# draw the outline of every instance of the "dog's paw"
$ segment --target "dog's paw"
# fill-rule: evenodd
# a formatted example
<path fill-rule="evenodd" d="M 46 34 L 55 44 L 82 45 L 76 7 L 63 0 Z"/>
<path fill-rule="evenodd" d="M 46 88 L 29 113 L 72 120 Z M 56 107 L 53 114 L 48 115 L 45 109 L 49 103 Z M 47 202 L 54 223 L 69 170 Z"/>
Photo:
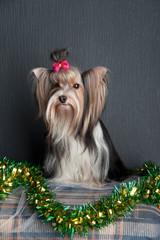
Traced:
<path fill-rule="evenodd" d="M 104 183 L 100 182 L 88 181 L 90 182 L 85 182 L 85 184 L 86 184 L 90 187 L 95 188 L 99 188 L 103 187 L 108 183 L 106 182 L 102 182 Z"/>

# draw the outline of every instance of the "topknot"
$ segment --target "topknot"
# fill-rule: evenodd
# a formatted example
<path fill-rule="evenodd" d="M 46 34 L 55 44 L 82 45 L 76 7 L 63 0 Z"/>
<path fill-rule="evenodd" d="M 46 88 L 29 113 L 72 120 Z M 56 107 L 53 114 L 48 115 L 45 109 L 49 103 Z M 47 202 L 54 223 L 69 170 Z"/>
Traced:
<path fill-rule="evenodd" d="M 67 56 L 68 58 L 69 52 L 69 48 L 65 48 L 61 49 L 57 49 L 52 52 L 51 51 L 50 58 L 51 61 L 60 63 L 65 60 L 66 60 Z"/>

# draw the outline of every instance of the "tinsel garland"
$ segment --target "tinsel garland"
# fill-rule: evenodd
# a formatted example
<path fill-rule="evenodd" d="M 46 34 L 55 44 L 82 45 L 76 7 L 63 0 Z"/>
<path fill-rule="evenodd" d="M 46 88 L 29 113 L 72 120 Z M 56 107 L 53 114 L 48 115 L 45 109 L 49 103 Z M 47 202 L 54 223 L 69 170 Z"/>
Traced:
<path fill-rule="evenodd" d="M 86 204 L 82 206 L 74 207 L 72 210 L 69 206 L 65 206 L 55 200 L 55 193 L 50 191 L 46 180 L 42 175 L 40 167 L 30 166 L 27 162 L 19 163 L 10 160 L 6 158 L 0 159 L 0 199 L 6 198 L 11 192 L 11 191 L 19 186 L 25 186 L 28 203 L 33 206 L 38 215 L 44 217 L 44 222 L 50 221 L 55 231 L 58 230 L 63 237 L 67 232 L 69 237 L 73 238 L 74 234 L 77 232 L 80 236 L 87 235 L 89 228 L 98 230 L 103 227 L 111 223 L 114 223 L 118 218 L 126 216 L 135 207 L 137 203 L 142 203 L 156 205 L 160 210 L 160 168 L 152 163 L 148 163 L 144 164 L 143 168 L 137 170 L 137 173 L 142 176 L 136 181 L 121 184 L 119 188 L 116 187 L 110 196 L 105 196 L 92 204 Z"/>

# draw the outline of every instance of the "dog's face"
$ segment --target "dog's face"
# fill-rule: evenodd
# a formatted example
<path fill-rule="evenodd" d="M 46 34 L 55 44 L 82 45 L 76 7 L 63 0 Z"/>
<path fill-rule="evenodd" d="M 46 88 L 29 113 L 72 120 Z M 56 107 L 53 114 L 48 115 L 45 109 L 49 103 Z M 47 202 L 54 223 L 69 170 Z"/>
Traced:
<path fill-rule="evenodd" d="M 62 138 L 66 136 L 75 135 L 79 134 L 84 137 L 88 129 L 89 128 L 93 128 L 95 124 L 98 120 L 103 110 L 105 104 L 105 100 L 107 91 L 106 70 L 105 68 L 99 67 L 91 69 L 81 74 L 79 70 L 75 67 L 71 66 L 68 70 L 60 69 L 60 71 L 56 72 L 43 68 L 37 68 L 33 70 L 36 77 L 35 84 L 35 91 L 36 95 L 39 105 L 39 109 L 40 115 L 43 115 L 46 124 L 48 129 L 49 136 L 51 136 L 55 139 Z"/>

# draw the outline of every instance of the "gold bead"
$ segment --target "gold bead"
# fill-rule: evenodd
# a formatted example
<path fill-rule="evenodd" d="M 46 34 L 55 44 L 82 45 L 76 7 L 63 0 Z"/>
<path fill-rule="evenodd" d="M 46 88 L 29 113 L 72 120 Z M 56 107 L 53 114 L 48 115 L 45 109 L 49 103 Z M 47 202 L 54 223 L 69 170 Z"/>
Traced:
<path fill-rule="evenodd" d="M 49 201 L 51 200 L 47 198 L 46 200 L 45 198 L 45 201 Z"/>
<path fill-rule="evenodd" d="M 103 217 L 103 212 L 98 212 L 98 217 Z"/>
<path fill-rule="evenodd" d="M 77 224 L 75 225 L 80 224 L 83 222 L 83 218 L 81 216 L 79 220 L 78 218 L 72 219 L 72 222 L 74 222 L 74 224 Z"/>
<path fill-rule="evenodd" d="M 155 179 L 155 180 L 159 180 L 160 179 L 160 175 L 158 175 Z"/>
<path fill-rule="evenodd" d="M 46 205 L 42 205 L 47 208 L 48 206 L 49 208 L 49 204 L 44 204 Z"/>
<path fill-rule="evenodd" d="M 127 194 L 127 188 L 126 187 L 122 187 L 122 196 L 123 194 L 126 198 Z"/>
<path fill-rule="evenodd" d="M 58 218 L 58 223 L 61 223 L 63 221 L 63 217 L 62 219 L 59 215 Z"/>
<path fill-rule="evenodd" d="M 90 216 L 88 215 L 86 215 L 86 218 L 90 219 Z"/>
<path fill-rule="evenodd" d="M 2 186 L 1 191 L 4 193 L 6 193 L 5 187 L 4 189 Z"/>
<path fill-rule="evenodd" d="M 28 177 L 30 175 L 29 168 L 25 168 L 24 173 L 25 176 Z"/>
<path fill-rule="evenodd" d="M 17 171 L 17 168 L 13 168 L 12 173 L 11 174 L 15 175 Z"/>
<path fill-rule="evenodd" d="M 39 190 L 42 192 L 46 191 L 47 190 L 43 187 Z"/>
<path fill-rule="evenodd" d="M 27 177 L 31 174 L 28 172 L 26 172 L 25 175 Z"/>
<path fill-rule="evenodd" d="M 122 203 L 119 199 L 117 202 L 118 204 L 122 204 Z"/>
<path fill-rule="evenodd" d="M 136 185 L 135 188 L 134 186 L 130 192 L 130 196 L 134 196 L 135 194 L 138 189 L 138 187 Z"/>
<path fill-rule="evenodd" d="M 13 182 L 11 182 L 7 184 L 9 185 L 7 186 L 13 186 Z"/>
<path fill-rule="evenodd" d="M 107 209 L 107 211 L 108 215 L 112 216 L 113 212 L 113 210 L 111 209 Z"/>
<path fill-rule="evenodd" d="M 91 225 L 95 225 L 96 223 L 96 221 L 94 219 L 91 223 L 93 224 Z"/>
<path fill-rule="evenodd" d="M 39 186 L 40 185 L 40 181 L 36 181 L 37 186 Z"/>
<path fill-rule="evenodd" d="M 78 221 L 78 218 L 76 218 L 71 220 L 74 222 Z"/>
<path fill-rule="evenodd" d="M 156 189 L 156 191 L 154 191 L 158 194 L 160 194 L 160 189 Z"/>
<path fill-rule="evenodd" d="M 72 224 L 67 222 L 66 224 L 70 230 L 72 228 Z"/>
<path fill-rule="evenodd" d="M 146 193 L 149 194 L 150 194 L 150 190 L 148 189 L 146 189 Z"/>
<path fill-rule="evenodd" d="M 5 173 L 3 173 L 2 178 L 3 181 L 5 181 Z"/>

